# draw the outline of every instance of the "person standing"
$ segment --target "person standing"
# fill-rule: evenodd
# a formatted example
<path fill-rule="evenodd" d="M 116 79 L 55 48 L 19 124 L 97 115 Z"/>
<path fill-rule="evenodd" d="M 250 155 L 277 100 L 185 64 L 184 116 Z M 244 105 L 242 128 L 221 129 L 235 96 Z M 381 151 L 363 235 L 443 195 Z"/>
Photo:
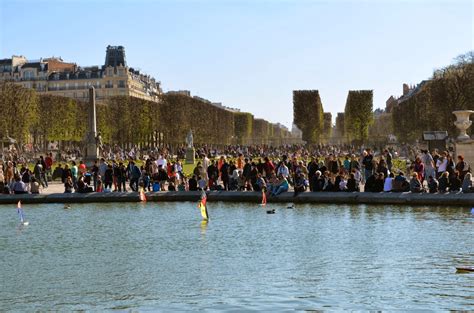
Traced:
<path fill-rule="evenodd" d="M 134 161 L 130 161 L 129 164 L 129 169 L 130 183 L 130 187 L 132 190 L 133 191 L 138 191 L 138 183 L 141 176 L 141 171 L 139 167 L 135 165 L 135 163 Z"/>
<path fill-rule="evenodd" d="M 422 150 L 422 154 L 421 159 L 424 165 L 424 177 L 426 178 L 431 176 L 432 177 L 436 177 L 435 169 L 435 165 L 433 157 L 431 155 L 428 150 Z"/>
<path fill-rule="evenodd" d="M 442 174 L 447 171 L 448 163 L 446 152 L 443 152 L 436 162 L 437 172 L 437 174 L 438 180 Z"/>
<path fill-rule="evenodd" d="M 373 174 L 373 156 L 370 149 L 367 149 L 362 160 L 362 163 L 364 167 L 364 172 L 365 176 L 364 176 L 366 180 Z"/>
<path fill-rule="evenodd" d="M 393 163 L 392 160 L 393 157 L 391 153 L 388 149 L 385 149 L 384 152 L 386 162 L 388 170 L 390 173 L 392 170 Z"/>
<path fill-rule="evenodd" d="M 118 192 L 126 192 L 126 180 L 127 174 L 126 169 L 123 163 L 124 162 L 119 162 L 117 173 L 118 188 Z"/>
<path fill-rule="evenodd" d="M 47 188 L 48 187 L 48 183 L 46 175 L 46 163 L 43 157 L 44 156 L 40 156 L 40 160 L 42 168 L 41 169 L 41 174 L 40 172 L 42 182 L 41 184 Z"/>
<path fill-rule="evenodd" d="M 41 163 L 41 160 L 38 160 L 35 165 L 34 170 L 33 169 L 34 176 L 38 182 L 42 185 L 43 189 L 45 186 L 45 185 L 42 178 L 43 178 L 43 167 Z"/>
<path fill-rule="evenodd" d="M 74 189 L 77 190 L 78 186 L 78 168 L 75 161 L 71 161 L 72 166 L 71 167 L 71 173 Z"/>
<path fill-rule="evenodd" d="M 50 177 L 51 177 L 52 180 L 52 174 L 53 160 L 53 156 L 51 152 L 50 152 L 45 159 L 45 177 L 47 182 Z"/>

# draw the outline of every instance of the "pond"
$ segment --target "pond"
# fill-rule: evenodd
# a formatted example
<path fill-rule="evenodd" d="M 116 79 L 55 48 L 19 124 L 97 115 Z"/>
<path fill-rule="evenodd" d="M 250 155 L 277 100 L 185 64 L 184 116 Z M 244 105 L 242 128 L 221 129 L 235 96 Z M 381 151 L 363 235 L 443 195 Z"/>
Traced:
<path fill-rule="evenodd" d="M 37 310 L 137 310 L 141 311 L 168 310 L 203 310 L 220 311 L 243 310 L 288 310 L 391 309 L 474 310 L 474 274 L 456 274 L 455 265 L 474 265 L 473 233 L 474 219 L 469 208 L 380 206 L 296 205 L 292 210 L 281 204 L 269 204 L 266 209 L 275 209 L 275 214 L 266 214 L 266 210 L 258 205 L 211 202 L 208 207 L 211 221 L 203 223 L 195 203 L 149 203 L 72 204 L 69 210 L 60 204 L 23 205 L 28 226 L 19 227 L 16 206 L 0 206 L 0 310 L 30 311 Z"/>

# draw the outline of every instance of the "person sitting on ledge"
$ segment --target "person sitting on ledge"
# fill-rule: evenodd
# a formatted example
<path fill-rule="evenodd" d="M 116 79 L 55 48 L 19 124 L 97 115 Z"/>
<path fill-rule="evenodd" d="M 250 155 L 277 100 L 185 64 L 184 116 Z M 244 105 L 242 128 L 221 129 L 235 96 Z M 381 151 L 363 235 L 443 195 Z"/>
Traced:
<path fill-rule="evenodd" d="M 357 181 L 356 181 L 354 173 L 351 173 L 348 180 L 347 179 L 347 183 L 346 187 L 347 187 L 346 191 L 349 192 L 359 192 L 359 187 Z"/>
<path fill-rule="evenodd" d="M 415 193 L 421 193 L 423 190 L 422 185 L 419 179 L 418 178 L 418 173 L 416 172 L 414 172 L 410 181 L 410 192 Z"/>
<path fill-rule="evenodd" d="M 289 184 L 287 180 L 284 176 L 280 174 L 278 178 L 278 183 L 277 181 L 276 189 L 272 192 L 271 196 L 276 196 L 284 192 L 287 192 L 289 188 Z"/>
<path fill-rule="evenodd" d="M 403 172 L 400 171 L 398 175 L 394 178 L 392 187 L 392 191 L 395 192 L 404 192 L 409 191 L 409 184 Z"/>
<path fill-rule="evenodd" d="M 324 184 L 323 191 L 327 192 L 331 192 L 335 191 L 335 188 L 334 179 L 331 175 L 329 171 L 325 171 L 324 178 L 325 182 Z"/>
<path fill-rule="evenodd" d="M 394 178 L 394 174 L 391 172 L 389 175 L 389 177 L 385 178 L 384 185 L 384 192 L 391 192 L 392 190 L 393 182 Z"/>
<path fill-rule="evenodd" d="M 322 191 L 325 183 L 324 179 L 321 176 L 321 171 L 317 170 L 312 178 L 312 182 L 311 182 L 313 190 L 312 188 L 313 193 L 314 192 L 318 192 Z"/>
<path fill-rule="evenodd" d="M 469 172 L 465 174 L 463 181 L 462 188 L 462 192 L 465 193 L 473 193 L 474 191 L 474 189 L 472 181 L 472 174 Z"/>
<path fill-rule="evenodd" d="M 198 185 L 197 180 L 195 175 L 194 175 L 189 179 L 188 183 L 189 187 L 189 191 L 197 191 L 198 189 Z"/>
<path fill-rule="evenodd" d="M 39 194 L 40 192 L 40 186 L 35 177 L 31 177 L 30 186 L 30 190 L 32 194 Z"/>
<path fill-rule="evenodd" d="M 10 194 L 10 187 L 9 189 L 8 184 L 5 184 L 2 180 L 0 183 L 0 193 L 5 194 Z"/>
<path fill-rule="evenodd" d="M 372 176 L 376 176 L 373 189 L 373 192 L 377 192 L 378 193 L 383 192 L 384 188 L 384 173 L 382 172 L 377 173 L 379 174 L 375 174 Z"/>
<path fill-rule="evenodd" d="M 67 176 L 67 178 L 65 178 L 65 182 L 64 185 L 65 189 L 64 193 L 72 193 L 73 191 L 73 186 L 74 188 L 72 178 L 71 176 Z"/>
<path fill-rule="evenodd" d="M 364 187 L 364 192 L 375 192 L 375 184 L 376 178 L 374 174 L 371 174 L 366 180 Z"/>
<path fill-rule="evenodd" d="M 428 185 L 429 193 L 436 193 L 438 192 L 438 188 L 439 184 L 437 180 L 432 176 L 430 175 L 428 178 Z"/>
<path fill-rule="evenodd" d="M 15 175 L 15 183 L 13 183 L 12 189 L 15 195 L 16 194 L 24 194 L 28 193 L 27 189 L 27 185 L 22 181 L 20 176 L 19 175 Z"/>
<path fill-rule="evenodd" d="M 294 192 L 294 196 L 296 196 L 299 194 L 297 193 L 305 192 L 306 190 L 307 185 L 307 181 L 305 178 L 303 173 L 298 173 L 296 178 L 295 181 Z"/>
<path fill-rule="evenodd" d="M 439 185 L 439 192 L 445 193 L 450 186 L 450 185 L 448 177 L 449 176 L 449 172 L 446 171 L 442 173 L 438 181 Z"/>
<path fill-rule="evenodd" d="M 459 172 L 457 171 L 455 171 L 453 175 L 449 178 L 450 189 L 448 190 L 451 192 L 460 192 L 462 183 L 459 177 Z"/>
<path fill-rule="evenodd" d="M 77 183 L 78 187 L 78 193 L 88 193 L 93 191 L 92 187 L 89 186 L 84 180 L 84 176 L 80 176 Z"/>

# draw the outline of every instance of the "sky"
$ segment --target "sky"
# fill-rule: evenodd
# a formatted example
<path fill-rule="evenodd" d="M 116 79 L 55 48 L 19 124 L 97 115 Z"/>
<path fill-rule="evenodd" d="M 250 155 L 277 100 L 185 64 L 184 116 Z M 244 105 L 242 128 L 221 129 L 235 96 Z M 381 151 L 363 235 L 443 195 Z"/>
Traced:
<path fill-rule="evenodd" d="M 456 56 L 473 50 L 474 30 L 474 9 L 472 0 L 377 0 L 352 1 L 348 0 L 319 1 L 297 0 L 160 0 L 105 0 L 101 1 L 81 0 L 0 0 L 0 58 L 9 58 L 13 55 L 23 55 L 30 59 L 57 56 L 81 66 L 100 65 L 104 64 L 106 45 L 121 45 L 125 47 L 128 65 L 154 77 L 162 83 L 163 91 L 176 90 L 190 90 L 192 94 L 247 112 L 275 123 L 279 122 L 290 127 L 293 120 L 292 90 L 315 89 L 319 91 L 325 112 L 332 112 L 334 121 L 337 112 L 343 112 L 349 90 L 374 89 L 374 108 L 385 108 L 385 102 L 391 95 L 401 96 L 403 83 L 416 84 L 430 77 L 435 69 L 451 64 Z"/>

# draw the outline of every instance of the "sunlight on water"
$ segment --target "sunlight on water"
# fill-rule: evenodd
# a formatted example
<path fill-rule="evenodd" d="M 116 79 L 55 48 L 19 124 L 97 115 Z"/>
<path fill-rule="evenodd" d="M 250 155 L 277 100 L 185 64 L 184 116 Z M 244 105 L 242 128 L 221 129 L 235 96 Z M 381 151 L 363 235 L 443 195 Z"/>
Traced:
<path fill-rule="evenodd" d="M 474 221 L 469 208 L 374 206 L 296 205 L 294 209 L 287 209 L 286 205 L 269 204 L 264 210 L 257 204 L 209 203 L 210 222 L 202 222 L 196 203 L 149 203 L 74 204 L 68 211 L 60 204 L 23 205 L 26 218 L 31 224 L 20 228 L 15 206 L 0 206 L 0 310 L 30 311 L 35 310 L 84 310 L 131 309 L 143 311 L 159 309 L 166 310 L 252 310 L 389 309 L 423 309 L 446 310 L 474 309 L 474 274 L 455 274 L 455 266 L 474 264 L 474 252 L 472 240 Z M 276 214 L 265 214 L 268 208 L 276 208 Z"/>

